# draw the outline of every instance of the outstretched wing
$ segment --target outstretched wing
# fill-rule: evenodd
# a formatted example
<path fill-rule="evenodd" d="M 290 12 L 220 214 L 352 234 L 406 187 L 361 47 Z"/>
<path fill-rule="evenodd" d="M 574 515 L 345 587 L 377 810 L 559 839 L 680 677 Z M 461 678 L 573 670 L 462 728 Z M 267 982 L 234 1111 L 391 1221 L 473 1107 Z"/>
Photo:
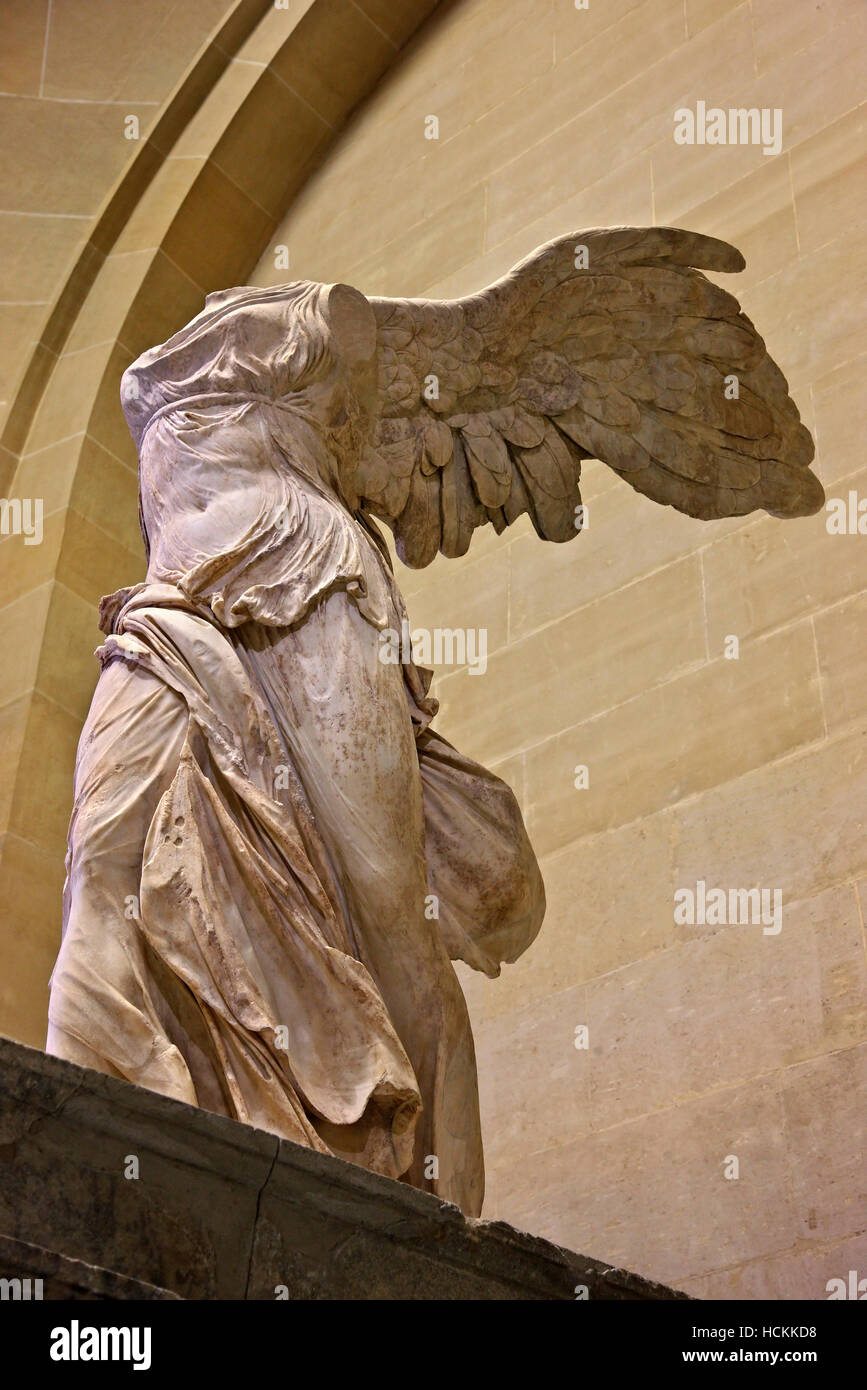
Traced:
<path fill-rule="evenodd" d="M 402 560 L 422 568 L 440 551 L 449 557 L 465 553 L 475 527 L 491 522 L 499 531 L 526 511 L 544 539 L 563 542 L 576 534 L 581 458 L 598 457 L 648 497 L 705 520 L 763 509 L 784 517 L 813 513 L 825 497 L 809 465 L 815 451 L 781 374 L 738 302 L 696 270 L 737 271 L 745 265 L 739 251 L 719 240 L 675 228 L 581 231 L 545 244 L 490 288 L 470 297 L 448 301 L 370 299 L 377 326 L 378 414 L 376 433 L 358 476 L 363 504 L 391 525 Z"/>

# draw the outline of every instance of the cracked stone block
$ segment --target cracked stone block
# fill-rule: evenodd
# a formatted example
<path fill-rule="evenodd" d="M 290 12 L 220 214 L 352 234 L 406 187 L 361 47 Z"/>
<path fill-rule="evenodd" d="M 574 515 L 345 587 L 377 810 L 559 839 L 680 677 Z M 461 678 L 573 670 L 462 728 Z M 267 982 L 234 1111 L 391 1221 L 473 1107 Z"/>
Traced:
<path fill-rule="evenodd" d="M 43 1298 L 100 1298 L 432 1300 L 573 1299 L 583 1286 L 591 1299 L 624 1300 L 676 1299 L 684 1295 L 496 1222 L 466 1219 L 456 1207 L 426 1193 L 250 1127 L 0 1038 L 0 1279 L 43 1278 Z"/>
<path fill-rule="evenodd" d="M 161 1288 L 26 1242 L 0 1235 L 0 1282 L 1 1296 L 6 1300 L 94 1300 L 105 1301 L 128 1300 L 178 1300 L 178 1294 Z"/>

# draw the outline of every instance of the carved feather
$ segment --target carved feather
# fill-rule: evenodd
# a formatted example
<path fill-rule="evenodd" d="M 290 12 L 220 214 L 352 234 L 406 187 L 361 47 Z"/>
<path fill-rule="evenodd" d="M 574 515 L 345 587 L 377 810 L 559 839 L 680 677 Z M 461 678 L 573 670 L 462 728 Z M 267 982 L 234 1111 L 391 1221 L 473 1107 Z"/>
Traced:
<path fill-rule="evenodd" d="M 701 234 L 670 228 L 617 228 L 576 232 L 541 247 L 490 288 L 468 298 L 449 301 L 371 299 L 378 340 L 378 426 L 359 476 L 363 499 L 392 525 L 401 557 L 415 567 L 428 564 L 439 549 L 448 556 L 464 554 L 474 529 L 489 522 L 499 531 L 527 512 L 541 537 L 560 542 L 575 536 L 581 459 L 598 456 L 644 495 L 703 519 L 742 514 L 760 508 L 781 516 L 807 515 L 821 507 L 825 494 L 809 466 L 814 450 L 781 373 L 734 296 L 707 280 L 700 269 L 731 272 L 744 268 L 737 249 Z"/>

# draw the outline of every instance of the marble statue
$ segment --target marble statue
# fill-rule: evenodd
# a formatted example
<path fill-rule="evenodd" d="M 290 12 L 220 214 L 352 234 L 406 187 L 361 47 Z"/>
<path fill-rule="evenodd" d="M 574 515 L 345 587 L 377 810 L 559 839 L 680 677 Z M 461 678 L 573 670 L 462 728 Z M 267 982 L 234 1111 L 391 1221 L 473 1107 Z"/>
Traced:
<path fill-rule="evenodd" d="M 122 404 L 140 455 L 141 523 L 149 560 L 146 580 L 102 600 L 101 674 L 79 746 L 69 844 L 62 944 L 52 981 L 48 1051 L 425 1188 L 477 1215 L 484 1186 L 472 1034 L 453 959 L 493 976 L 530 946 L 543 921 L 544 888 L 515 797 L 501 780 L 452 748 L 431 726 L 437 707 L 425 668 L 381 660 L 381 635 L 407 619 L 376 517 L 392 528 L 399 556 L 412 567 L 465 553 L 478 526 L 502 530 L 526 512 L 543 541 L 566 542 L 580 531 L 580 460 L 598 457 L 645 495 L 703 520 L 763 510 L 788 518 L 819 509 L 824 492 L 809 468 L 814 449 L 779 371 L 735 299 L 697 270 L 738 271 L 744 260 L 730 245 L 683 230 L 624 228 L 581 232 L 549 242 L 481 294 L 445 302 L 369 298 L 347 285 L 303 282 L 214 292 L 190 324 L 129 366 L 121 381 Z"/>

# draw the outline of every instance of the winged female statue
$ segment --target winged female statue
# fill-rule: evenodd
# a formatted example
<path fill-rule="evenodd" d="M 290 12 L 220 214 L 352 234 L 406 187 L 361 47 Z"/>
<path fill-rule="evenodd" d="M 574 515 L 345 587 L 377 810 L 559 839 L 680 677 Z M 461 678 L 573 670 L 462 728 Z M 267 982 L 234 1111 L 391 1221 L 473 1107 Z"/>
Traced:
<path fill-rule="evenodd" d="M 381 660 L 381 634 L 406 620 L 377 517 L 393 530 L 398 554 L 413 567 L 466 552 L 476 527 L 504 528 L 526 512 L 542 540 L 564 542 L 579 534 L 581 459 L 600 458 L 640 492 L 702 520 L 765 510 L 783 518 L 817 511 L 824 492 L 809 468 L 814 448 L 780 373 L 737 301 L 698 270 L 739 271 L 744 260 L 732 246 L 685 230 L 624 228 L 581 232 L 547 243 L 481 294 L 445 302 L 369 298 L 348 286 L 305 282 L 219 291 L 184 329 L 134 362 L 122 376 L 121 401 L 140 456 L 140 514 L 149 563 L 146 580 L 101 602 L 101 674 L 79 746 L 65 888 L 63 940 L 52 981 L 48 1051 L 431 1190 L 478 1215 L 484 1191 L 475 1063 L 466 1007 L 451 962 L 457 958 L 493 977 L 532 943 L 545 913 L 542 881 L 515 798 L 502 781 L 455 750 L 431 727 L 430 675 L 405 654 L 401 665 Z"/>

